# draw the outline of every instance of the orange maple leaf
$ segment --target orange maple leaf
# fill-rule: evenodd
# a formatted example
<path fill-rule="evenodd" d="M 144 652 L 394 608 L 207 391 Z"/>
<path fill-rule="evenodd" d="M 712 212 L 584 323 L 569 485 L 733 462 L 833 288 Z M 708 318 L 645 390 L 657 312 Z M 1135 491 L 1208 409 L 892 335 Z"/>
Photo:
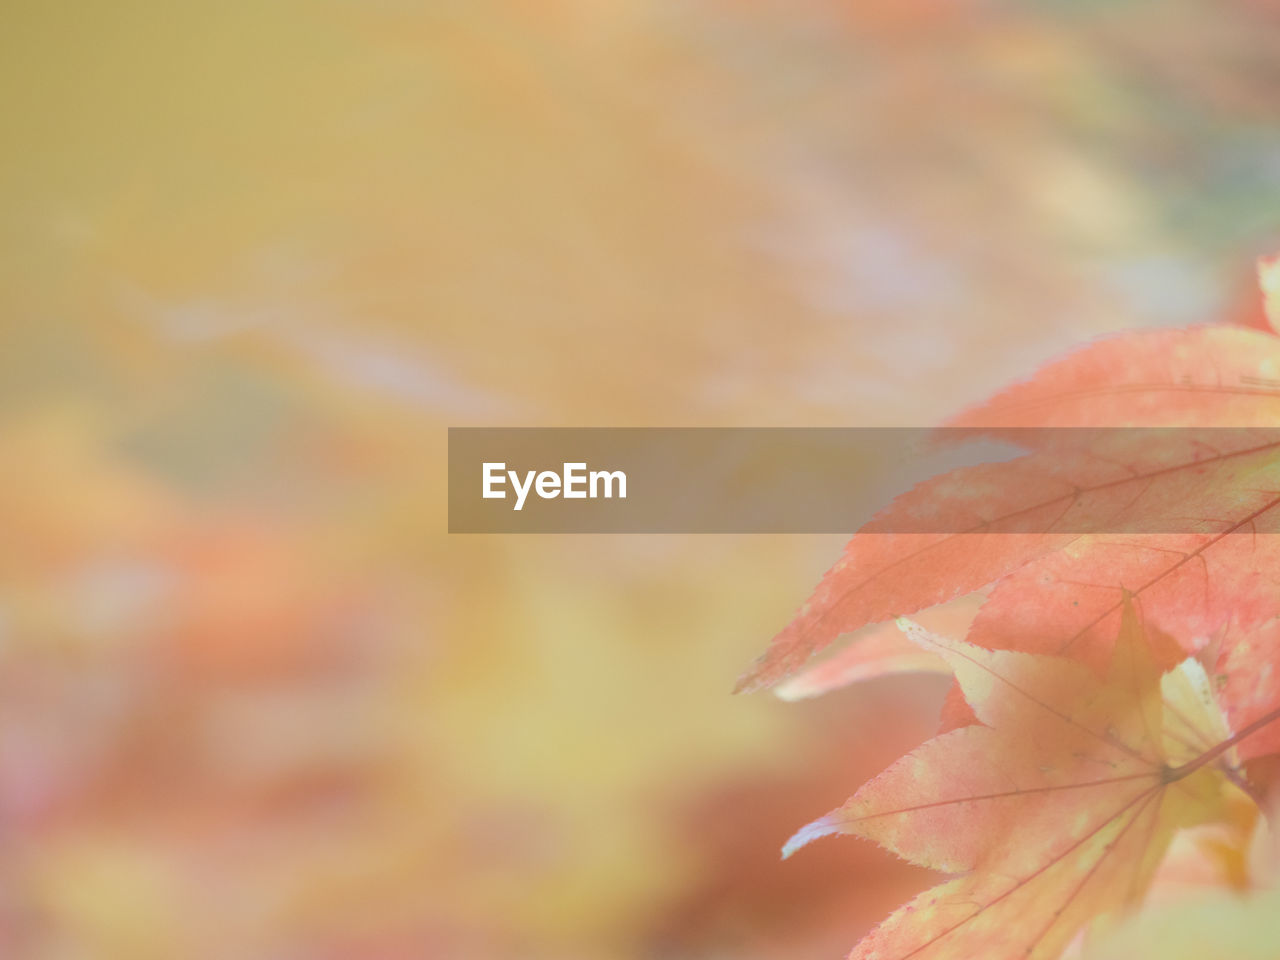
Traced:
<path fill-rule="evenodd" d="M 1017 652 L 992 651 L 932 634 L 905 620 L 902 628 L 917 642 L 949 663 L 979 722 L 944 733 L 896 762 L 838 809 L 801 830 L 784 848 L 784 857 L 817 837 L 837 832 L 868 837 L 913 863 L 962 876 L 924 892 L 893 914 L 855 947 L 850 960 L 945 960 L 949 958 L 1054 958 L 1091 920 L 1140 899 L 1175 830 L 1222 817 L 1233 786 L 1223 768 L 1236 744 L 1280 717 L 1279 710 L 1232 737 L 1213 700 L 1208 679 L 1197 661 L 1189 660 L 1163 675 L 1130 603 L 1104 678 L 1075 661 Z"/>
<path fill-rule="evenodd" d="M 796 616 L 738 683 L 739 692 L 772 686 L 839 636 L 991 586 L 991 598 L 975 621 L 969 638 L 979 646 L 1071 655 L 1102 669 L 1117 628 L 1123 591 L 1132 592 L 1150 620 L 1179 643 L 1162 654 L 1170 664 L 1230 626 L 1241 636 L 1280 614 L 1280 536 L 1280 465 L 1280 337 L 1256 330 L 1224 326 L 1134 333 L 1096 343 L 1058 362 L 953 421 L 952 425 L 1008 438 L 1031 450 L 1026 457 L 952 472 L 906 492 L 855 535 Z M 1141 431 L 1063 431 L 1056 427 L 1181 427 L 1155 437 Z"/>
<path fill-rule="evenodd" d="M 739 684 L 739 691 L 773 685 L 841 634 L 941 603 L 994 583 L 992 594 L 975 621 L 970 636 L 978 645 L 1071 655 L 1101 668 L 1107 661 L 1125 589 L 1136 596 L 1150 618 L 1182 644 L 1166 652 L 1166 666 L 1178 661 L 1232 617 L 1246 626 L 1280 615 L 1280 586 L 1268 573 L 1280 555 L 1280 541 L 1264 534 L 1280 532 L 1280 429 L 1201 430 L 1019 431 L 1016 438 L 1032 452 L 1015 460 L 963 468 L 922 483 L 896 500 L 861 529 L 803 607 Z"/>
<path fill-rule="evenodd" d="M 1186 329 L 1131 332 L 1098 341 L 1044 367 L 1030 380 L 1010 387 L 951 421 L 952 426 L 978 427 L 1217 427 L 1268 426 L 1280 422 L 1280 337 L 1268 332 L 1225 325 L 1211 325 Z"/>

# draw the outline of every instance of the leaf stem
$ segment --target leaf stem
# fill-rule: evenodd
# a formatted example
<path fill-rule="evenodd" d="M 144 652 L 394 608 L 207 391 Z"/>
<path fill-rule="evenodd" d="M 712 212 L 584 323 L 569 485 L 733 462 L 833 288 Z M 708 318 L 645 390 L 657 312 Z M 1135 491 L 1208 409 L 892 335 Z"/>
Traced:
<path fill-rule="evenodd" d="M 1163 776 L 1164 782 L 1171 783 L 1185 778 L 1216 759 L 1245 739 L 1272 723 L 1280 719 L 1280 706 L 1244 727 L 1240 731 L 1194 759 L 1177 767 L 1167 768 Z"/>

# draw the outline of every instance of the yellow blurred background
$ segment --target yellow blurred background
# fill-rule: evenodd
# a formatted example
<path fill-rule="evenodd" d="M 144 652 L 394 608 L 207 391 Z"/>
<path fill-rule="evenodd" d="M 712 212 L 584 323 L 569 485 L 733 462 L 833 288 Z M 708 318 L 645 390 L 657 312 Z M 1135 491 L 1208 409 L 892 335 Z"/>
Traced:
<path fill-rule="evenodd" d="M 1251 258 L 1280 244 L 1280 10 L 1264 0 L 997 3 L 972 0 L 606 0 L 14 3 L 0 31 L 0 307 L 0 956 L 51 960 L 90 958 L 699 960 L 832 957 L 929 878 L 856 841 L 831 842 L 781 864 L 783 840 L 932 731 L 944 686 L 937 679 L 889 680 L 802 704 L 727 695 L 735 677 L 786 619 L 839 548 L 837 537 L 449 537 L 445 532 L 445 429 L 452 425 L 928 425 L 1083 339 L 1128 327 L 1213 320 L 1248 309 Z"/>

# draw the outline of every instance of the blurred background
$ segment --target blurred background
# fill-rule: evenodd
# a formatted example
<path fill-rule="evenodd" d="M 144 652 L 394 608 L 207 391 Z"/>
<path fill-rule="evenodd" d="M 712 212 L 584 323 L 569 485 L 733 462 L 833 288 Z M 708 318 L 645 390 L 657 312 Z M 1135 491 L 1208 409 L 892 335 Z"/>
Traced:
<path fill-rule="evenodd" d="M 837 537 L 449 537 L 445 532 L 445 429 L 451 425 L 928 425 L 1086 338 L 1132 327 L 1214 320 L 1251 311 L 1252 258 L 1280 246 L 1280 8 L 1267 0 L 1000 3 L 963 0 L 436 0 L 91 4 L 10 0 L 0 32 L 0 331 L 0 954 L 17 958 L 702 960 L 835 957 L 929 878 L 854 840 L 832 840 L 780 863 L 781 842 L 935 728 L 943 681 L 896 678 L 796 705 L 727 691 L 840 550 Z"/>

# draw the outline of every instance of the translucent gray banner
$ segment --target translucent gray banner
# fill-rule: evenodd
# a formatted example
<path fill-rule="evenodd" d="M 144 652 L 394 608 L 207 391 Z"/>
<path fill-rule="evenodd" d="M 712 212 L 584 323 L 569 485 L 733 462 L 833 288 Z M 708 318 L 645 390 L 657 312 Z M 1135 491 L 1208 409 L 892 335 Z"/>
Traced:
<path fill-rule="evenodd" d="M 822 533 L 864 531 L 888 534 L 1016 533 L 1111 534 L 1176 533 L 1211 535 L 1280 532 L 1280 425 L 1275 428 L 1046 428 L 1039 429 L 781 428 L 456 428 L 449 430 L 449 530 L 454 533 Z"/>

